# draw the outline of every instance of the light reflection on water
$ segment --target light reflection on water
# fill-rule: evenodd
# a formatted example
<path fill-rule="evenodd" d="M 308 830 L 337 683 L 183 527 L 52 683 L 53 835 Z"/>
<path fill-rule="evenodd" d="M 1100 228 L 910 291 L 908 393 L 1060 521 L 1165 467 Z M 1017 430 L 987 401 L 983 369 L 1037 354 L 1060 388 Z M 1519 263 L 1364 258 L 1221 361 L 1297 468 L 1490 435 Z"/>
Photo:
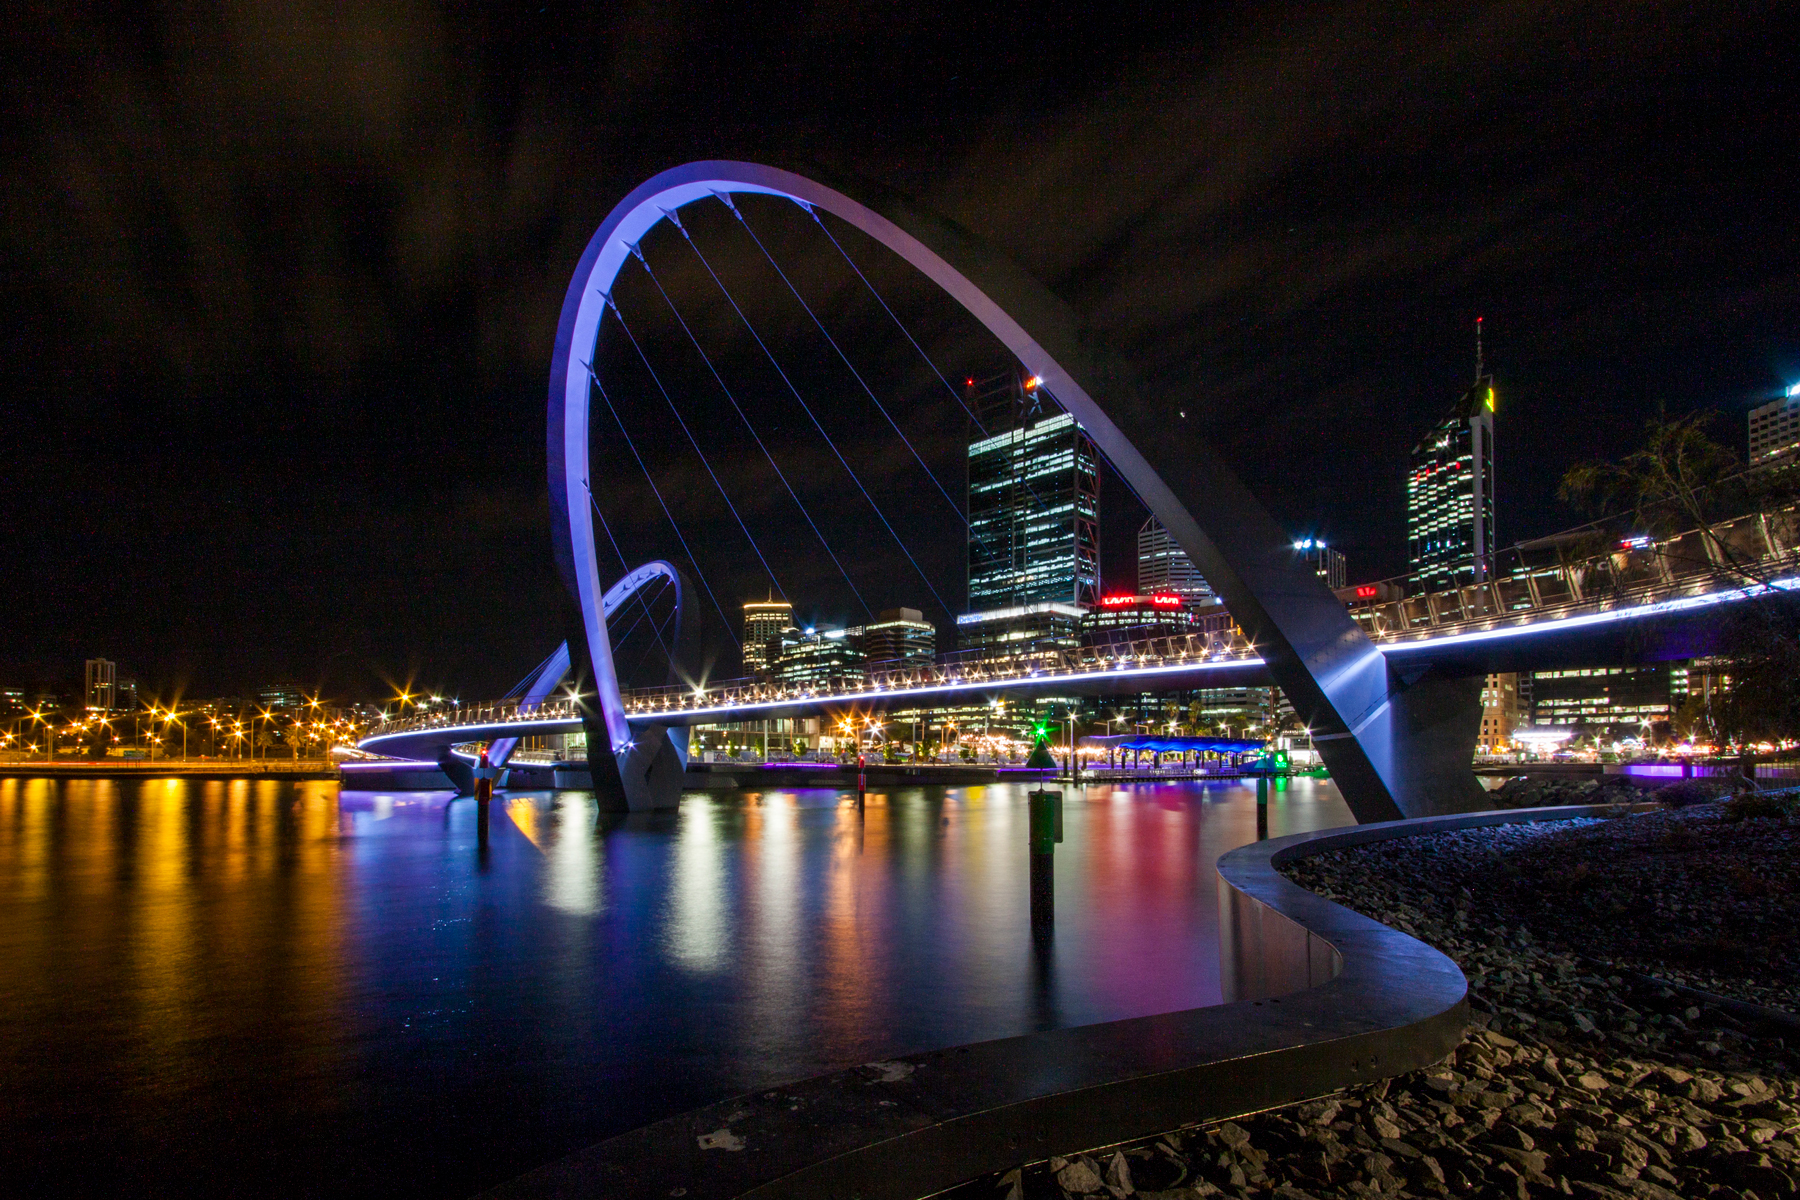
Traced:
<path fill-rule="evenodd" d="M 1023 787 L 911 788 L 854 796 L 823 790 L 687 796 L 679 813 L 602 818 L 588 794 L 511 794 L 491 805 L 488 846 L 479 845 L 476 805 L 437 794 L 338 793 L 334 784 L 261 781 L 0 781 L 0 1125 L 0 1156 L 17 1188 L 130 1195 L 217 1191 L 465 1195 L 590 1141 L 732 1093 L 902 1052 L 1218 1002 L 1216 855 L 1255 836 L 1254 794 L 1244 786 L 1146 785 L 1067 792 L 1052 937 L 1033 944 Z M 1328 783 L 1299 779 L 1272 794 L 1270 835 L 1346 823 L 1350 816 Z"/>

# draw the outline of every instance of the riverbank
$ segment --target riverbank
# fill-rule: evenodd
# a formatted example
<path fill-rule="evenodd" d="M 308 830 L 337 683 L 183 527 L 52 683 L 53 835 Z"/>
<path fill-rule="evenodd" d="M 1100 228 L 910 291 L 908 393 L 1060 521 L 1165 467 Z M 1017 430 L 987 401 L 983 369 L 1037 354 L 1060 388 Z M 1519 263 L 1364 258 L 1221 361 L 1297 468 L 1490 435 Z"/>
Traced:
<path fill-rule="evenodd" d="M 1298 884 L 1432 944 L 1457 961 L 1470 982 L 1471 1034 L 1444 1064 L 1288 1108 L 1068 1159 L 1053 1158 L 955 1189 L 957 1199 L 1086 1196 L 1204 1197 L 1458 1196 L 1761 1200 L 1794 1194 L 1800 1174 L 1799 1024 L 1730 1002 L 1707 1001 L 1680 985 L 1695 979 L 1768 1003 L 1793 997 L 1793 973 L 1773 982 L 1713 961 L 1702 975 L 1686 959 L 1651 956 L 1658 935 L 1691 931 L 1702 940 L 1732 931 L 1740 947 L 1791 920 L 1795 828 L 1774 817 L 1737 821 L 1717 802 L 1675 812 L 1430 834 L 1299 860 L 1287 871 Z M 1786 971 L 1788 943 L 1780 942 L 1758 961 Z"/>
<path fill-rule="evenodd" d="M 40 761 L 0 762 L 0 778 L 98 779 L 203 778 L 251 778 L 283 780 L 313 780 L 338 778 L 337 764 L 323 760 L 140 760 Z"/>

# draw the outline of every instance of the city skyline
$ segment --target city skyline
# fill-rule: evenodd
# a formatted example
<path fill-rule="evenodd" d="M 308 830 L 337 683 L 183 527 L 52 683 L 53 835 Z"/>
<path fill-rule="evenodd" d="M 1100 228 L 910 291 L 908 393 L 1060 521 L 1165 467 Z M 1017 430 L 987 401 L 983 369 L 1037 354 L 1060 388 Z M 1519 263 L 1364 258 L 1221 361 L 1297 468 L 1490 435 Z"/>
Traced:
<path fill-rule="evenodd" d="M 1432 32 L 1326 15 L 1274 52 L 1290 84 L 1259 88 L 1261 25 L 1250 17 L 1172 28 L 1145 18 L 1072 18 L 1016 40 L 979 27 L 913 32 L 872 59 L 817 24 L 803 43 L 836 66 L 797 91 L 768 85 L 774 61 L 733 53 L 717 88 L 675 98 L 673 65 L 647 65 L 639 87 L 578 104 L 535 75 L 548 29 L 531 21 L 484 39 L 497 73 L 464 75 L 415 31 L 389 31 L 419 57 L 382 60 L 397 101 L 374 126 L 359 119 L 371 79 L 317 100 L 262 86 L 239 65 L 194 83 L 165 37 L 174 17 L 61 30 L 20 22 L 38 68 L 59 75 L 42 112 L 25 113 L 9 190 L 30 207 L 8 233 L 20 264 L 6 356 L 22 431 L 11 440 L 9 556 L 37 568 L 0 640 L 0 680 L 29 686 L 98 653 L 130 664 L 144 685 L 210 693 L 287 675 L 344 695 L 415 681 L 500 692 L 537 661 L 565 601 L 544 564 L 541 401 L 554 300 L 579 241 L 615 195 L 658 165 L 715 152 L 813 155 L 911 191 L 1020 258 L 1125 351 L 1151 390 L 1199 420 L 1281 522 L 1345 550 L 1359 579 L 1404 572 L 1402 467 L 1411 441 L 1466 377 L 1467 323 L 1486 315 L 1490 362 L 1505 382 L 1507 441 L 1499 521 L 1505 542 L 1571 525 L 1553 485 L 1569 462 L 1621 453 L 1657 403 L 1718 410 L 1728 431 L 1800 376 L 1786 293 L 1796 262 L 1780 203 L 1785 71 L 1747 13 L 1711 21 L 1701 59 L 1681 22 L 1487 6 Z M 433 209 L 438 178 L 390 152 L 410 121 L 431 132 L 470 183 L 464 205 Z M 793 590 L 845 625 L 865 618 L 797 528 Z M 674 552 L 651 497 L 629 492 L 615 532 L 633 559 Z M 1126 580 L 1137 523 L 1128 496 L 1103 494 L 1102 579 Z M 959 474 L 955 410 L 943 399 L 907 431 L 945 480 Z M 177 132 L 157 150 L 103 118 L 116 83 Z M 906 562 L 874 552 L 847 565 L 860 580 L 893 579 L 875 608 L 926 601 Z M 1621 51 L 1604 95 L 1564 87 L 1591 44 Z M 768 594 L 767 582 L 742 552 L 724 570 L 725 603 Z M 692 37 L 695 61 L 767 35 L 730 22 Z M 915 53 L 943 85 L 917 95 L 893 86 L 897 49 Z M 780 454 L 803 483 L 819 456 L 784 419 Z M 777 490 L 749 448 L 729 477 L 738 495 Z M 530 165 L 517 210 L 498 203 L 509 154 Z M 301 74 L 334 53 L 309 42 L 270 50 Z M 947 366 L 991 370 L 989 348 L 950 339 Z M 1329 66 L 1345 52 L 1372 64 L 1342 93 Z M 701 512 L 694 526 L 708 545 L 728 542 L 729 520 Z M 922 565 L 934 579 L 960 575 L 955 543 Z M 869 519 L 844 506 L 825 532 L 843 542 Z M 998 61 L 1035 80 L 1028 97 L 999 85 Z M 210 235 L 191 242 L 171 211 L 201 212 Z M 902 515 L 923 527 L 946 520 L 922 502 Z M 855 386 L 817 377 L 798 381 L 811 395 Z M 437 17 L 447 45 L 471 35 L 452 17 Z M 107 256 L 123 242 L 155 249 L 127 263 Z M 775 95 L 753 116 L 725 96 Z M 1404 106 L 1374 80 L 1412 79 Z M 70 173 L 96 180 L 90 199 L 63 186 Z M 644 413 L 660 401 L 646 382 L 629 400 Z M 1476 45 L 1488 70 L 1471 77 L 1461 66 Z M 683 301 L 702 294 L 679 274 L 669 279 Z M 1632 178 L 1629 206 L 1604 182 Z M 679 447 L 646 447 L 661 470 Z"/>

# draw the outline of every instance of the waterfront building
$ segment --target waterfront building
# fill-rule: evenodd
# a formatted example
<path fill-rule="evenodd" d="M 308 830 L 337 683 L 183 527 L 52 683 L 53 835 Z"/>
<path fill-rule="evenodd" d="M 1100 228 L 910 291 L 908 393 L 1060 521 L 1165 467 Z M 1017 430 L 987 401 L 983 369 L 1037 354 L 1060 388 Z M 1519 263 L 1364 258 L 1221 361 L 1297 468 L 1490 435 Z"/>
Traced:
<path fill-rule="evenodd" d="M 1328 588 L 1335 590 L 1347 587 L 1347 561 L 1343 553 L 1327 545 L 1324 540 L 1309 537 L 1294 540 L 1293 547 L 1303 560 L 1312 565 L 1316 574 Z"/>
<path fill-rule="evenodd" d="M 847 640 L 863 654 L 869 666 L 930 665 L 936 658 L 936 627 L 925 620 L 920 610 L 905 607 L 882 611 L 873 622 L 845 630 Z"/>
<path fill-rule="evenodd" d="M 1492 376 L 1479 375 L 1476 384 L 1466 391 L 1449 413 L 1419 440 L 1412 452 L 1406 486 L 1409 574 L 1415 587 L 1431 592 L 1487 579 L 1495 551 L 1493 421 L 1495 398 Z"/>
<path fill-rule="evenodd" d="M 258 706 L 271 712 L 286 710 L 298 710 L 306 705 L 306 697 L 298 683 L 284 681 L 269 684 L 258 690 L 257 698 Z"/>
<path fill-rule="evenodd" d="M 1512 673 L 1486 675 L 1482 695 L 1483 708 L 1477 753 L 1488 754 L 1502 753 L 1511 746 L 1513 732 L 1520 724 L 1520 701 L 1517 675 Z"/>
<path fill-rule="evenodd" d="M 104 714 L 117 709 L 117 663 L 102 658 L 84 660 L 84 684 L 85 710 L 90 713 Z"/>
<path fill-rule="evenodd" d="M 1537 726 L 1588 726 L 1610 732 L 1614 736 L 1634 736 L 1648 732 L 1651 725 L 1669 721 L 1674 712 L 1670 666 L 1662 664 L 1650 666 L 1588 668 L 1532 672 L 1532 725 Z"/>
<path fill-rule="evenodd" d="M 136 711 L 139 706 L 139 692 L 136 678 L 120 676 L 116 679 L 114 689 L 114 703 L 117 711 L 126 712 Z"/>
<path fill-rule="evenodd" d="M 1783 397 L 1752 409 L 1748 415 L 1748 462 L 1751 467 L 1767 464 L 1779 458 L 1792 457 L 1800 447 L 1800 383 L 1788 388 Z"/>
<path fill-rule="evenodd" d="M 772 677 L 783 684 L 798 687 L 833 687 L 862 682 L 866 677 L 864 654 L 849 639 L 845 629 L 790 629 L 784 631 L 771 647 L 780 646 L 771 669 Z"/>
<path fill-rule="evenodd" d="M 1168 531 L 1155 517 L 1150 517 L 1137 533 L 1137 590 L 1141 595 L 1171 594 L 1181 596 L 1184 602 L 1193 607 L 1214 603 L 1217 597 L 1186 552 L 1177 545 Z"/>
<path fill-rule="evenodd" d="M 1095 608 L 1084 615 L 1079 624 L 1079 640 L 1084 646 L 1201 632 L 1201 621 L 1180 595 L 1173 592 L 1153 595 L 1117 594 L 1102 596 Z"/>
<path fill-rule="evenodd" d="M 969 380 L 968 404 L 976 420 L 967 453 L 968 557 L 968 611 L 983 612 L 1047 603 L 1092 604 L 1099 590 L 1098 454 L 1084 429 L 1047 396 L 1037 380 L 1009 373 L 982 381 Z"/>
<path fill-rule="evenodd" d="M 1040 602 L 985 611 L 961 614 L 957 618 L 957 639 L 959 652 L 998 656 L 1038 649 L 1062 649 L 1078 646 L 1081 622 L 1088 610 L 1085 606 L 1058 602 Z"/>
<path fill-rule="evenodd" d="M 770 646 L 773 641 L 778 645 L 781 634 L 793 628 L 792 607 L 789 602 L 770 600 L 762 602 L 748 602 L 743 605 L 743 637 L 742 641 L 743 671 L 746 676 L 763 677 L 769 674 L 772 664 Z"/>

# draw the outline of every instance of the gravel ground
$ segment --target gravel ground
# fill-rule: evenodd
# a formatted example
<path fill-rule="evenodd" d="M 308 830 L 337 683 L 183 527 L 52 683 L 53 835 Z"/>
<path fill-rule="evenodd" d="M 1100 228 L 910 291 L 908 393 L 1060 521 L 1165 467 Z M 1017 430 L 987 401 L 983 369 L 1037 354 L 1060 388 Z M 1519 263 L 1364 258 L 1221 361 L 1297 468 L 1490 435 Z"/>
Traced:
<path fill-rule="evenodd" d="M 1494 808 L 1524 808 L 1549 806 L 1633 803 L 1644 799 L 1648 789 L 1625 776 L 1606 776 L 1602 778 L 1568 779 L 1525 774 L 1508 779 L 1486 797 Z"/>
<path fill-rule="evenodd" d="M 1771 1004 L 1793 1005 L 1794 833 L 1783 820 L 1730 821 L 1718 804 L 1671 812 L 1435 834 L 1305 859 L 1290 870 L 1297 882 L 1435 945 L 1456 960 L 1470 980 L 1472 1033 L 1450 1058 L 1433 1068 L 1236 1121 L 1177 1130 L 1143 1143 L 1029 1165 L 957 1188 L 956 1200 L 1142 1196 L 1154 1200 L 1230 1197 L 1437 1196 L 1764 1200 L 1795 1195 L 1800 1177 L 1800 1060 L 1786 1042 L 1800 1039 L 1792 1025 L 1759 1023 L 1644 976 L 1667 976 Z M 1751 966 L 1706 956 L 1727 940 L 1754 949 Z M 1676 948 L 1677 962 L 1654 955 L 1659 935 Z"/>

